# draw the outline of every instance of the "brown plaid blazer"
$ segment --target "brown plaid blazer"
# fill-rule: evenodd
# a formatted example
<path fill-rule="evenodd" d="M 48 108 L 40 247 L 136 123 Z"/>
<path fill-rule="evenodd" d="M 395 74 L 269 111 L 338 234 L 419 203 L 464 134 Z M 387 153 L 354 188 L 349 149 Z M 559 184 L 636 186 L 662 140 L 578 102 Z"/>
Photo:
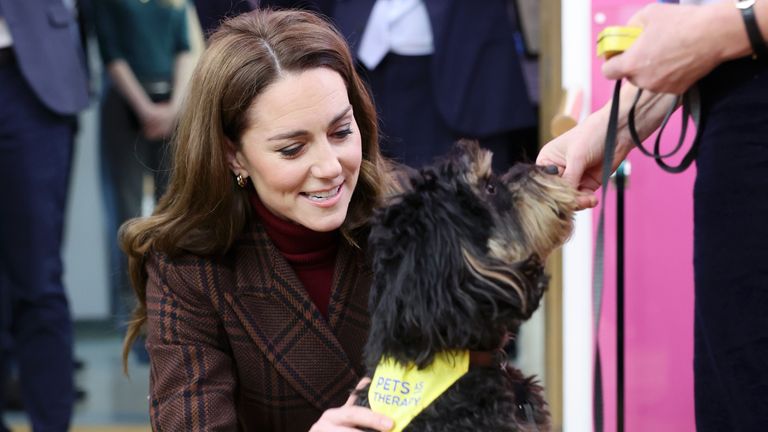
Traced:
<path fill-rule="evenodd" d="M 320 314 L 292 269 L 272 243 L 259 223 L 241 237 L 226 255 L 218 257 L 183 256 L 172 259 L 155 252 L 148 258 L 147 309 L 147 346 L 151 360 L 150 385 L 150 417 L 154 431 L 275 431 L 306 432 L 325 409 L 342 405 L 363 374 L 362 352 L 369 325 L 367 306 L 371 275 L 360 250 L 347 245 L 341 246 L 338 254 L 327 321 Z"/>

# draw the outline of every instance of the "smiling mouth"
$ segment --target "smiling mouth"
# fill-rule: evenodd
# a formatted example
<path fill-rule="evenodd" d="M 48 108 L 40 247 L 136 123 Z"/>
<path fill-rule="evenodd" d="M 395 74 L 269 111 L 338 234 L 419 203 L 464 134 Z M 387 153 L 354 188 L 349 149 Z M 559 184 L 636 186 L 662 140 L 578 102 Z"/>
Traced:
<path fill-rule="evenodd" d="M 326 191 L 319 192 L 301 193 L 309 199 L 313 201 L 320 202 L 328 200 L 333 198 L 337 196 L 340 192 L 343 183 L 338 186 L 330 190 Z"/>

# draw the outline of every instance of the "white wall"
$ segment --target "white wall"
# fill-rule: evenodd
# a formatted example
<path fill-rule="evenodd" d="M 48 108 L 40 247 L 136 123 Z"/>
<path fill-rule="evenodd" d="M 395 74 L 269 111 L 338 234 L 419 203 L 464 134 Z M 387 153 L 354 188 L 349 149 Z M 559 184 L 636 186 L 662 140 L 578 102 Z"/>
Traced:
<path fill-rule="evenodd" d="M 591 277 L 592 255 L 592 211 L 578 212 L 575 219 L 575 232 L 563 249 L 563 354 L 564 400 L 563 423 L 565 432 L 592 431 L 592 308 Z M 583 96 L 582 117 L 590 108 L 590 87 L 591 61 L 594 54 L 590 40 L 591 0 L 562 0 L 562 85 L 569 91 L 581 91 Z"/>
<path fill-rule="evenodd" d="M 89 109 L 80 115 L 80 129 L 76 140 L 66 215 L 63 257 L 64 261 L 64 281 L 69 300 L 73 318 L 77 320 L 101 320 L 109 317 L 109 292 L 107 282 L 108 257 L 106 243 L 104 208 L 99 176 L 97 127 L 98 121 L 97 102 L 94 101 Z"/>

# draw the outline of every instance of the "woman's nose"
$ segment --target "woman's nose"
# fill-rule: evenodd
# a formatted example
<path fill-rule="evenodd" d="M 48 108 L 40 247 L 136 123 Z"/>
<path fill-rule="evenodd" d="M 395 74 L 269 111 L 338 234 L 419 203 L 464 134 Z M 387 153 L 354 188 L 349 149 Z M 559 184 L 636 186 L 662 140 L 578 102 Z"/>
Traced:
<path fill-rule="evenodd" d="M 335 150 L 334 146 L 326 140 L 317 144 L 313 163 L 311 169 L 311 173 L 314 177 L 321 178 L 335 178 L 342 174 L 342 167 L 339 160 L 339 156 Z"/>

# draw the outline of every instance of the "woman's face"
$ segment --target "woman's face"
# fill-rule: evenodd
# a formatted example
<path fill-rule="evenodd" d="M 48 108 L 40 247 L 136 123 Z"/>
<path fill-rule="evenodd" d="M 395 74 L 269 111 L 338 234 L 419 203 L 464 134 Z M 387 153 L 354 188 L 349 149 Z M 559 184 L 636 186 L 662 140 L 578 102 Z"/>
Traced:
<path fill-rule="evenodd" d="M 327 68 L 317 68 L 298 73 L 287 73 L 266 88 L 253 102 L 247 114 L 248 127 L 241 138 L 241 147 L 230 160 L 234 173 L 249 177 L 264 205 L 277 216 L 297 223 L 315 231 L 326 232 L 339 228 L 345 220 L 349 204 L 358 179 L 362 157 L 361 138 L 348 97 L 345 83 L 339 74 Z"/>

